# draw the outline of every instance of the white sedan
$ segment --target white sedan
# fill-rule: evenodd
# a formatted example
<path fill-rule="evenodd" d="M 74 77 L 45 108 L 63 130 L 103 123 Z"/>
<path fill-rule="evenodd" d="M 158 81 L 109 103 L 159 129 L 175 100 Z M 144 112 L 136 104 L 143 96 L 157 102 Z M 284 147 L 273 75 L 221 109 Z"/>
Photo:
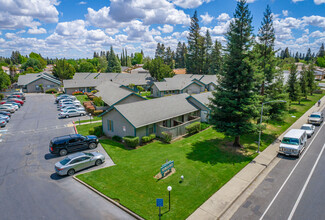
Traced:
<path fill-rule="evenodd" d="M 303 130 L 305 130 L 308 137 L 310 137 L 314 134 L 315 128 L 315 126 L 311 124 L 303 124 L 300 129 Z"/>
<path fill-rule="evenodd" d="M 86 115 L 86 112 L 84 111 L 79 111 L 75 109 L 70 109 L 72 110 L 68 110 L 64 112 L 60 112 L 59 114 L 59 118 L 67 118 L 75 116 L 81 116 Z"/>

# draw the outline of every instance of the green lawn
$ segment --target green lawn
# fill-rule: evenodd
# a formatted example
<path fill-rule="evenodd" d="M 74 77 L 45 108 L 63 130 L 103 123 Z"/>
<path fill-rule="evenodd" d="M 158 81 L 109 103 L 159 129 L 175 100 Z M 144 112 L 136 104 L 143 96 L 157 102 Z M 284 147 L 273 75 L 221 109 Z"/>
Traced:
<path fill-rule="evenodd" d="M 86 96 L 88 95 L 76 95 L 75 98 L 76 96 L 77 100 L 79 100 L 82 105 L 85 101 L 90 101 L 88 97 Z"/>
<path fill-rule="evenodd" d="M 89 129 L 94 127 L 99 126 L 103 123 L 99 122 L 96 122 L 98 123 L 94 123 L 82 125 L 77 125 L 76 127 L 78 131 L 78 133 L 87 136 L 85 135 L 89 135 L 88 130 L 89 132 Z"/>
<path fill-rule="evenodd" d="M 198 207 L 227 182 L 256 156 L 258 133 L 247 135 L 241 137 L 241 142 L 245 148 L 238 150 L 228 147 L 232 144 L 233 138 L 225 136 L 210 128 L 201 133 L 182 139 L 171 144 L 165 144 L 158 141 L 152 143 L 134 150 L 126 150 L 121 144 L 108 139 L 100 140 L 102 145 L 113 160 L 118 165 L 84 174 L 78 175 L 79 178 L 111 198 L 115 200 L 146 219 L 158 219 L 158 209 L 155 203 L 156 198 L 164 198 L 164 206 L 162 210 L 163 215 L 162 219 L 184 219 L 197 209 Z M 267 125 L 267 129 L 263 132 L 262 137 L 261 150 L 265 149 L 268 145 L 274 141 L 276 137 L 282 133 L 320 98 L 323 94 L 315 94 L 299 104 L 292 104 L 291 109 L 285 117 L 283 122 L 273 122 Z M 167 159 L 175 161 L 176 173 L 166 179 L 157 181 L 154 177 L 159 171 L 160 167 Z M 168 195 L 167 188 L 170 184 L 173 188 L 171 195 L 171 211 L 168 212 Z M 89 130 L 90 125 L 77 126 L 79 132 L 84 134 Z M 181 174 L 185 177 L 183 183 L 179 183 Z"/>
<path fill-rule="evenodd" d="M 143 96 L 150 96 L 151 94 L 151 92 L 149 91 L 145 91 L 147 92 L 141 92 L 140 95 Z"/>
<path fill-rule="evenodd" d="M 102 118 L 97 116 L 93 116 L 91 120 L 91 122 L 96 121 L 101 121 L 102 119 Z M 80 120 L 80 124 L 81 123 L 86 122 L 90 122 L 90 119 L 85 119 L 87 120 Z M 79 123 L 79 120 L 75 121 L 76 125 L 77 124 Z"/>

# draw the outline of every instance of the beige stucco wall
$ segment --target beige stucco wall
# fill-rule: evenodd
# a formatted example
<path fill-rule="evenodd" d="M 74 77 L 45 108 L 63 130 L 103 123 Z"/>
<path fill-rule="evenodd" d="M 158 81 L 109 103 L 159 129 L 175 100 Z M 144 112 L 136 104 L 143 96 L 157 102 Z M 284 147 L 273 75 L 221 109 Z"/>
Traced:
<path fill-rule="evenodd" d="M 117 135 L 121 137 L 128 136 L 133 136 L 135 135 L 134 128 L 119 112 L 114 109 L 113 110 L 106 114 L 102 117 L 103 131 L 105 135 L 111 137 L 115 135 Z M 112 120 L 113 122 L 114 131 L 108 131 L 108 120 Z M 126 130 L 127 131 L 123 131 L 123 126 L 125 126 Z"/>
<path fill-rule="evenodd" d="M 39 92 L 43 92 L 40 90 L 36 90 L 36 86 L 39 86 L 41 83 L 43 86 L 44 91 L 45 91 L 49 89 L 55 88 L 57 91 L 60 87 L 61 86 L 57 84 L 48 80 L 41 78 L 27 85 L 27 91 L 28 93 Z M 55 87 L 48 87 L 48 85 L 52 85 Z"/>

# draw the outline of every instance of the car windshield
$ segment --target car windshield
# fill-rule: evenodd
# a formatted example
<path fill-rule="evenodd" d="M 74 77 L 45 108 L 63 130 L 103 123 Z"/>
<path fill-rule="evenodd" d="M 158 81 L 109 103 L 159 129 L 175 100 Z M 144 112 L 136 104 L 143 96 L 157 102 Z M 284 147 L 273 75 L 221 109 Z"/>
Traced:
<path fill-rule="evenodd" d="M 95 156 L 91 153 L 83 153 L 86 155 L 91 157 Z"/>
<path fill-rule="evenodd" d="M 302 126 L 301 129 L 304 130 L 311 130 L 311 128 L 307 126 Z"/>
<path fill-rule="evenodd" d="M 309 116 L 312 118 L 320 118 L 320 115 L 317 115 L 313 114 Z"/>
<path fill-rule="evenodd" d="M 67 157 L 61 161 L 59 162 L 63 165 L 65 165 L 70 162 L 70 159 Z"/>
<path fill-rule="evenodd" d="M 299 139 L 295 138 L 285 138 L 287 137 L 283 138 L 282 143 L 286 144 L 295 145 L 299 145 Z"/>

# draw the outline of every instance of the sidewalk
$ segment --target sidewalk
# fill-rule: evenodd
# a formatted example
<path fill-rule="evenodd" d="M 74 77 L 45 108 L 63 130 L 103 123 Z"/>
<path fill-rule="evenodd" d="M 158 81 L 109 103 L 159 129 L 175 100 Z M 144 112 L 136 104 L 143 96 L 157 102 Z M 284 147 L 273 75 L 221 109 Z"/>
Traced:
<path fill-rule="evenodd" d="M 238 173 L 227 183 L 215 193 L 206 201 L 193 213 L 188 217 L 188 220 L 195 220 L 199 219 L 201 220 L 220 219 L 231 207 L 236 201 L 251 185 L 256 179 L 272 162 L 277 156 L 277 152 L 280 144 L 278 140 L 283 138 L 284 134 L 286 134 L 290 129 L 297 128 L 299 129 L 303 124 L 307 123 L 307 119 L 309 115 L 313 112 L 323 110 L 325 101 L 325 95 L 321 100 L 322 105 L 319 107 L 317 107 L 317 103 L 312 107 L 293 124 L 282 134 L 278 138 L 278 139 L 269 146 L 262 152 L 252 161 Z"/>

